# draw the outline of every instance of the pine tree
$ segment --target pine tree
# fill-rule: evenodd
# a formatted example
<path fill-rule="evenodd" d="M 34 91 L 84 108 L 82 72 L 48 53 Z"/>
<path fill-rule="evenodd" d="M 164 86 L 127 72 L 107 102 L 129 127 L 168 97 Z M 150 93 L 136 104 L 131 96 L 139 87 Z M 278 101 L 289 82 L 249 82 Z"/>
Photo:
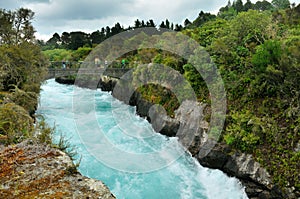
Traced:
<path fill-rule="evenodd" d="M 166 19 L 166 28 L 169 29 L 170 29 L 170 23 L 168 19 Z"/>
<path fill-rule="evenodd" d="M 190 26 L 188 25 L 193 24 L 187 19 L 185 19 L 184 24 L 185 27 Z"/>
<path fill-rule="evenodd" d="M 135 24 L 134 28 L 140 28 L 141 27 L 141 23 L 138 19 L 135 21 Z"/>
<path fill-rule="evenodd" d="M 244 8 L 242 0 L 236 0 L 235 2 L 234 0 L 233 6 L 237 12 L 242 12 Z"/>
<path fill-rule="evenodd" d="M 253 9 L 254 4 L 251 4 L 253 3 L 249 0 L 247 0 L 247 1 L 244 6 L 244 10 L 243 8 L 244 11 L 249 11 L 247 10 Z"/>

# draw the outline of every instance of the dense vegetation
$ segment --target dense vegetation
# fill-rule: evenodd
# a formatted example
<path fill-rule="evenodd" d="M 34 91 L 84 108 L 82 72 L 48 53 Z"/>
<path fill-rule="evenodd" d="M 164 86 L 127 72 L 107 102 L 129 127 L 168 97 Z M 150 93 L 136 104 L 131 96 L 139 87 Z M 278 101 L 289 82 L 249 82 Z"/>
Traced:
<path fill-rule="evenodd" d="M 300 185 L 299 173 L 300 165 L 300 152 L 299 148 L 300 130 L 300 89 L 299 85 L 300 79 L 300 5 L 289 5 L 288 1 L 275 1 L 271 4 L 265 1 L 260 3 L 256 2 L 264 9 L 254 9 L 255 5 L 248 2 L 244 5 L 239 1 L 235 1 L 233 5 L 229 4 L 221 9 L 217 17 L 194 28 L 182 31 L 196 40 L 207 49 L 220 71 L 227 91 L 228 107 L 228 112 L 222 140 L 237 150 L 253 154 L 257 161 L 263 164 L 273 177 L 275 183 L 282 187 L 295 187 L 299 195 Z M 187 75 L 189 79 L 193 80 L 192 85 L 196 89 L 203 88 L 200 74 L 192 72 Z M 200 99 L 208 99 L 206 93 L 197 93 Z M 189 72 L 189 68 L 184 65 L 185 74 Z"/>
<path fill-rule="evenodd" d="M 0 10 L 0 85 L 0 142 L 5 145 L 23 141 L 24 139 L 31 138 L 44 142 L 51 142 L 51 131 L 42 120 L 39 124 L 34 125 L 34 114 L 37 106 L 41 83 L 44 79 L 47 67 L 47 61 L 41 51 L 39 46 L 35 44 L 34 33 L 34 29 L 31 24 L 34 14 L 31 10 L 22 8 L 21 8 L 13 12 L 12 11 Z M 34 132 L 40 132 L 37 134 Z"/>
<path fill-rule="evenodd" d="M 300 43 L 300 5 L 285 10 L 279 9 L 260 11 L 250 10 L 246 12 L 240 12 L 230 20 L 218 19 L 193 30 L 187 30 L 186 33 L 191 35 L 200 42 L 206 41 L 206 47 L 220 70 L 226 87 L 228 100 L 228 115 L 223 139 L 234 148 L 253 154 L 257 160 L 263 164 L 273 176 L 275 182 L 282 186 L 295 186 L 299 192 L 300 186 L 299 176 L 300 160 L 299 142 L 300 134 L 300 98 L 299 94 L 300 70 L 300 53 L 299 49 Z M 213 34 L 208 34 L 212 30 Z"/>
<path fill-rule="evenodd" d="M 299 175 L 300 161 L 299 141 L 300 135 L 300 89 L 299 85 L 300 79 L 300 25 L 300 5 L 291 7 L 287 4 L 278 4 L 285 1 L 275 1 L 271 4 L 264 2 L 267 9 L 250 9 L 256 7 L 248 2 L 238 7 L 240 1 L 235 1 L 233 5 L 229 4 L 225 8 L 221 8 L 217 18 L 209 21 L 196 28 L 183 30 L 183 32 L 195 39 L 208 50 L 221 73 L 226 87 L 228 103 L 228 112 L 222 140 L 234 148 L 254 155 L 257 160 L 264 165 L 273 177 L 274 181 L 281 186 L 295 186 L 299 195 L 300 183 Z M 201 79 L 200 74 L 190 73 L 193 77 L 189 79 Z"/>

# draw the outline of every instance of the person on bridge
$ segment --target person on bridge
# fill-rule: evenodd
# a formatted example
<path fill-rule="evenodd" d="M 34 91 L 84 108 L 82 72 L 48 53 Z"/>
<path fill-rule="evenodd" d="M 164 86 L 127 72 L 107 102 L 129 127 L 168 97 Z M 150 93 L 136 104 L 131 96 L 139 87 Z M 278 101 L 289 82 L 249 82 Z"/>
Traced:
<path fill-rule="evenodd" d="M 126 64 L 126 60 L 124 59 L 122 59 L 121 66 L 122 64 L 122 68 L 124 68 Z"/>
<path fill-rule="evenodd" d="M 66 62 L 64 61 L 62 61 L 62 68 L 65 69 L 66 69 Z"/>
<path fill-rule="evenodd" d="M 94 62 L 95 62 L 95 66 L 98 67 L 99 67 L 101 62 L 99 58 L 100 57 L 95 57 Z"/>

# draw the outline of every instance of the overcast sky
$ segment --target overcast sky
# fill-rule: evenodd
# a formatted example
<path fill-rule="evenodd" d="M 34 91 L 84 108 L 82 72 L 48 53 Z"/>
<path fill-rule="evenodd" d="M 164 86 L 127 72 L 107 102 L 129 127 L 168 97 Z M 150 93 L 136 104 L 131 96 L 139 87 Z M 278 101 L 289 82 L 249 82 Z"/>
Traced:
<path fill-rule="evenodd" d="M 168 19 L 172 22 L 182 24 L 187 17 L 192 22 L 197 16 L 201 10 L 206 12 L 217 13 L 219 8 L 226 5 L 229 0 L 0 0 L 0 8 L 11 10 L 15 10 L 21 7 L 29 8 L 36 13 L 33 24 L 37 32 L 36 34 L 37 38 L 47 40 L 56 32 L 60 34 L 65 31 L 67 32 L 78 31 L 78 30 L 89 33 L 101 29 L 102 27 L 111 26 L 118 22 L 126 28 L 130 25 L 133 26 L 135 19 L 146 20 L 153 19 L 156 24 L 160 24 L 162 20 Z M 291 3 L 299 4 L 300 0 L 290 0 Z M 254 3 L 257 0 L 250 0 Z M 247 0 L 243 0 L 245 4 Z"/>

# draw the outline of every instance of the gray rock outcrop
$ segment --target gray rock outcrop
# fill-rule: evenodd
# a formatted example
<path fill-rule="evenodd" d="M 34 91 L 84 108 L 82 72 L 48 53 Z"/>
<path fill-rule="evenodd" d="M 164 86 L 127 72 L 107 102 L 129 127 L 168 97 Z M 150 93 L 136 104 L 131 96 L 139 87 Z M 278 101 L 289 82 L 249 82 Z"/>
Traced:
<path fill-rule="evenodd" d="M 269 174 L 259 163 L 255 161 L 252 155 L 243 153 L 236 151 L 231 150 L 227 145 L 223 144 L 217 143 L 213 149 L 209 151 L 205 157 L 194 156 L 199 160 L 200 164 L 206 167 L 222 170 L 230 176 L 233 176 L 239 179 L 245 187 L 245 191 L 250 199 L 259 199 L 263 198 L 270 199 L 291 198 L 282 193 L 273 183 Z"/>
<path fill-rule="evenodd" d="M 111 199 L 115 198 L 106 186 L 100 181 L 83 176 L 77 172 L 76 168 L 69 156 L 57 149 L 49 147 L 48 145 L 36 144 L 29 141 L 26 141 L 19 144 L 1 148 L 0 153 L 0 185 L 0 198 L 12 199 L 19 198 L 92 198 Z"/>

